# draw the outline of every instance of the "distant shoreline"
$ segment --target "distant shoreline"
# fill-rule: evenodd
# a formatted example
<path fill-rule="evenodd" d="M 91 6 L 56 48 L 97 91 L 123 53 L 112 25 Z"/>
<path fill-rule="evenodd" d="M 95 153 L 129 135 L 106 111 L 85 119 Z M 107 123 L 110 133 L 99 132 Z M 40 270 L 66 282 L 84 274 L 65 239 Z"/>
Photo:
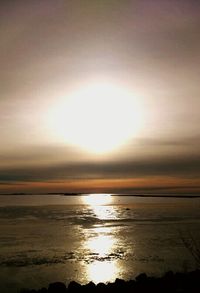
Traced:
<path fill-rule="evenodd" d="M 121 196 L 121 197 L 125 196 L 134 197 L 153 198 L 200 198 L 200 196 L 199 194 L 195 195 L 173 195 L 175 194 L 169 195 L 170 194 L 162 195 L 144 194 L 116 194 L 108 193 L 112 196 Z M 25 195 L 23 196 L 30 195 L 51 195 L 70 196 L 84 196 L 90 194 L 100 194 L 98 193 L 58 193 L 60 192 L 56 193 L 57 192 L 53 193 L 1 193 L 0 196 L 2 195 L 11 196 L 16 196 Z M 102 193 L 105 194 L 106 196 L 106 193 Z"/>

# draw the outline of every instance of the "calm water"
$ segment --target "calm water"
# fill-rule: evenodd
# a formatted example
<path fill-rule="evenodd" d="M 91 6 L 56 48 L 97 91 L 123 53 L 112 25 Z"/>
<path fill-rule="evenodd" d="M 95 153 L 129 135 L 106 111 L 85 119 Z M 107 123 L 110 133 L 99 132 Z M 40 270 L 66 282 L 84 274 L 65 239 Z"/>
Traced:
<path fill-rule="evenodd" d="M 159 275 L 168 270 L 188 270 L 196 268 L 196 264 L 190 253 L 183 244 L 181 237 L 187 237 L 191 233 L 198 243 L 200 239 L 200 198 L 193 199 L 161 198 L 146 198 L 123 196 L 106 197 L 102 196 L 72 196 L 68 197 L 56 195 L 0 196 L 0 284 L 1 292 L 17 292 L 18 288 L 27 287 L 39 288 L 55 281 L 69 283 L 72 279 L 81 283 L 86 283 L 92 280 L 96 283 L 112 281 L 117 277 L 127 279 L 134 278 L 138 273 L 145 272 L 152 275 Z"/>

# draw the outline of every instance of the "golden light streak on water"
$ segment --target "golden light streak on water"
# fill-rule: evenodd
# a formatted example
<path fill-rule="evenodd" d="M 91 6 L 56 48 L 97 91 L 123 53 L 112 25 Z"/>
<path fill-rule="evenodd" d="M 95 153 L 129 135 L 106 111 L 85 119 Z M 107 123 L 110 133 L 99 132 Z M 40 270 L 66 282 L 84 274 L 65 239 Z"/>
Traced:
<path fill-rule="evenodd" d="M 117 244 L 117 239 L 114 235 L 110 227 L 104 227 L 101 223 L 89 230 L 93 233 L 87 239 L 85 243 L 85 249 L 93 256 L 93 260 L 87 264 L 87 278 L 95 283 L 113 281 L 119 276 L 119 268 L 117 264 L 117 260 L 113 259 L 112 255 L 114 255 L 114 250 Z M 112 203 L 112 198 L 110 194 L 91 194 L 83 197 L 84 203 L 91 206 L 94 214 L 99 220 L 112 219 L 117 217 L 115 209 L 111 206 L 107 206 Z"/>
<path fill-rule="evenodd" d="M 97 283 L 101 282 L 105 283 L 109 281 L 114 281 L 118 276 L 119 269 L 117 265 L 116 261 L 95 261 L 89 265 L 87 271 L 88 279 L 93 281 L 93 282 L 97 284 Z"/>

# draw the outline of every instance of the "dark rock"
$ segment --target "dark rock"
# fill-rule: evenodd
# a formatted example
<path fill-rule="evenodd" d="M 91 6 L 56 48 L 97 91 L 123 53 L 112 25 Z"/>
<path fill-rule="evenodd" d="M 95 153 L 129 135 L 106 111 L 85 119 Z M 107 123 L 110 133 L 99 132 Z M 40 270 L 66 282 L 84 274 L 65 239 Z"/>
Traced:
<path fill-rule="evenodd" d="M 66 287 L 64 283 L 60 282 L 57 282 L 49 284 L 48 291 L 50 293 L 66 293 L 67 289 L 66 291 Z"/>
<path fill-rule="evenodd" d="M 83 286 L 82 285 L 83 292 L 94 292 L 95 288 L 96 290 L 96 286 L 93 282 L 89 282 L 89 283 Z"/>
<path fill-rule="evenodd" d="M 122 279 L 116 278 L 114 285 L 115 289 L 120 290 L 120 291 L 124 289 L 126 289 L 127 286 L 125 281 Z"/>
<path fill-rule="evenodd" d="M 25 289 L 21 289 L 20 292 L 21 293 L 36 293 L 38 292 L 34 289 L 29 289 L 23 288 Z"/>
<path fill-rule="evenodd" d="M 38 290 L 38 293 L 47 293 L 49 291 L 45 288 L 42 288 Z"/>
<path fill-rule="evenodd" d="M 69 283 L 68 288 L 68 292 L 80 292 L 80 291 L 82 287 L 80 284 L 74 281 L 73 281 Z"/>
<path fill-rule="evenodd" d="M 136 281 L 138 282 L 142 282 L 140 283 L 145 282 L 147 281 L 147 275 L 144 273 L 141 274 L 136 277 Z"/>
<path fill-rule="evenodd" d="M 167 271 L 169 272 L 166 272 L 163 278 L 168 279 L 168 280 L 173 278 L 174 277 L 174 273 L 171 271 Z"/>
<path fill-rule="evenodd" d="M 107 283 L 109 284 L 100 283 L 96 285 L 92 282 L 82 286 L 78 282 L 72 281 L 69 285 L 67 290 L 65 284 L 59 282 L 50 284 L 48 290 L 44 288 L 37 291 L 28 289 L 24 289 L 19 292 L 24 293 L 62 293 L 114 293 L 118 292 L 131 293 L 151 293 L 149 292 L 158 293 L 200 293 L 200 270 L 190 272 L 186 273 L 175 273 L 175 274 L 171 271 L 167 272 L 163 277 L 149 277 L 144 273 L 137 276 L 135 280 L 125 281 L 121 279 L 116 279 L 114 283 Z"/>
<path fill-rule="evenodd" d="M 105 285 L 107 284 L 102 283 L 98 283 L 96 286 L 97 293 L 98 292 L 105 292 L 107 286 Z"/>

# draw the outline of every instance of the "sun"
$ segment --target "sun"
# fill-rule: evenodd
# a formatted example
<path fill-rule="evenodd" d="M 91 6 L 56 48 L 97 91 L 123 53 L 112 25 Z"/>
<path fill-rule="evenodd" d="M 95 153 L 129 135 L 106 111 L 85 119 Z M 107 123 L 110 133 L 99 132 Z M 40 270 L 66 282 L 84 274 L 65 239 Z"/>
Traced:
<path fill-rule="evenodd" d="M 91 83 L 86 86 L 72 93 L 55 106 L 51 111 L 50 120 L 51 125 L 55 133 L 65 142 L 72 145 L 77 146 L 89 152 L 98 153 L 104 153 L 109 152 L 125 144 L 130 139 L 136 135 L 140 127 L 141 113 L 138 106 L 138 100 L 127 90 L 116 85 L 105 83 Z"/>

